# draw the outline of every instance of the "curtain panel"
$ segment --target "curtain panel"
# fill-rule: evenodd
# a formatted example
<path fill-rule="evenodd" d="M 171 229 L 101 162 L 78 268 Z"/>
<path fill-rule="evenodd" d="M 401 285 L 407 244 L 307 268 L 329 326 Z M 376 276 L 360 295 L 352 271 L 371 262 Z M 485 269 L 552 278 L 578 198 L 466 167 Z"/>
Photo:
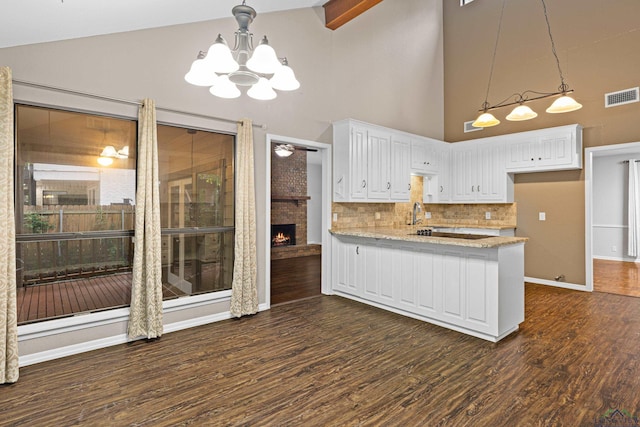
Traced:
<path fill-rule="evenodd" d="M 628 255 L 632 257 L 638 257 L 640 253 L 640 190 L 637 159 L 629 159 L 628 162 L 629 165 L 628 182 Z"/>
<path fill-rule="evenodd" d="M 235 220 L 235 247 L 231 302 L 231 316 L 237 317 L 258 313 L 258 298 L 256 278 L 257 272 L 256 229 L 253 139 L 252 122 L 248 119 L 242 119 L 238 124 L 237 149 Z"/>
<path fill-rule="evenodd" d="M 158 182 L 158 156 L 155 102 L 146 98 L 140 107 L 139 116 L 138 163 L 135 215 L 135 236 L 130 315 L 128 327 L 128 335 L 130 339 L 139 337 L 154 338 L 160 337 L 163 331 L 162 302 L 160 200 Z"/>
<path fill-rule="evenodd" d="M 17 382 L 19 375 L 19 362 L 17 332 L 16 270 L 15 233 L 14 188 L 14 125 L 12 82 L 12 73 L 10 67 L 0 67 L 0 189 L 0 228 L 2 235 L 0 242 L 0 384 Z"/>

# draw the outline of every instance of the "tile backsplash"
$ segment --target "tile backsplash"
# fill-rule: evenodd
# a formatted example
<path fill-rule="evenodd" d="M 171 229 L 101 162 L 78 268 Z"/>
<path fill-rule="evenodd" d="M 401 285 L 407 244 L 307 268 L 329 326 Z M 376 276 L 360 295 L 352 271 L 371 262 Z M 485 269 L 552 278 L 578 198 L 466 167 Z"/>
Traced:
<path fill-rule="evenodd" d="M 422 176 L 412 176 L 410 202 L 398 203 L 332 203 L 332 210 L 333 216 L 337 215 L 337 221 L 332 221 L 332 228 L 337 229 L 364 227 L 396 227 L 405 226 L 411 223 L 413 203 L 417 201 L 422 203 Z M 420 225 L 427 226 L 431 225 L 446 226 L 511 226 L 516 227 L 517 208 L 515 202 L 505 204 L 422 204 L 422 212 L 417 215 L 421 220 Z M 431 219 L 425 219 L 425 212 L 431 212 Z M 485 219 L 486 212 L 491 212 L 491 219 Z"/>

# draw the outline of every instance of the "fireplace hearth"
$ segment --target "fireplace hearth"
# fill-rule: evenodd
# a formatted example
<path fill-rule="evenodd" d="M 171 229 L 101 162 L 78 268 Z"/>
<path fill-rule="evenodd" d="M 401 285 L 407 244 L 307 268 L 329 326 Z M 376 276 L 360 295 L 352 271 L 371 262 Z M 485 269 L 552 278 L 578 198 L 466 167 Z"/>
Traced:
<path fill-rule="evenodd" d="M 296 224 L 271 224 L 271 247 L 295 246 L 296 242 Z"/>

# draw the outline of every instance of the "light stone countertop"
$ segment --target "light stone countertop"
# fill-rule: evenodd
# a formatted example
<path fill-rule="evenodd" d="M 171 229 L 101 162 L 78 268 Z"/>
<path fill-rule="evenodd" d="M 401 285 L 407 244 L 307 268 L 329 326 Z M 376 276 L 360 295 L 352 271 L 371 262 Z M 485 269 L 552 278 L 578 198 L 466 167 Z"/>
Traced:
<path fill-rule="evenodd" d="M 409 226 L 405 227 L 391 228 L 374 227 L 354 228 L 330 230 L 331 233 L 336 236 L 342 236 L 401 241 L 445 245 L 461 246 L 473 248 L 496 248 L 502 246 L 524 243 L 528 241 L 528 237 L 519 237 L 493 236 L 485 238 L 472 240 L 468 239 L 446 237 L 424 236 L 413 234 L 415 228 Z M 480 228 L 489 228 L 487 227 L 477 227 Z"/>
<path fill-rule="evenodd" d="M 456 224 L 448 223 L 439 223 L 435 221 L 426 220 L 426 224 L 423 219 L 422 222 L 414 226 L 407 226 L 407 227 L 430 228 L 462 228 L 485 229 L 503 230 L 510 229 L 514 229 L 517 227 L 513 225 L 486 225 L 476 224 L 454 223 Z"/>

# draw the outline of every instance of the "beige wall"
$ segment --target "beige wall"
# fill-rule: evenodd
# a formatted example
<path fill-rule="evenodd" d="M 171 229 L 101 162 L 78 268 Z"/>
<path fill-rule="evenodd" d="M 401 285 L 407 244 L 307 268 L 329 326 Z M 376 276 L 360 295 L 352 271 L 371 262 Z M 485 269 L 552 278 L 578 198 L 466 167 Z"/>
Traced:
<path fill-rule="evenodd" d="M 495 114 L 502 122 L 499 126 L 467 134 L 463 133 L 463 122 L 475 119 L 486 93 L 490 65 L 502 2 L 497 0 L 478 0 L 462 8 L 457 1 L 444 1 L 445 103 L 445 139 L 450 142 L 576 123 L 584 125 L 584 146 L 589 147 L 640 141 L 640 103 L 604 109 L 604 93 L 637 87 L 640 82 L 640 2 L 636 0 L 546 0 L 548 13 L 558 54 L 566 81 L 575 91 L 575 98 L 585 107 L 573 113 L 550 115 L 543 112 L 550 103 L 547 99 L 528 104 L 539 113 L 538 118 L 525 122 L 508 122 L 504 119 L 510 108 L 498 109 Z M 556 275 L 564 274 L 568 283 L 585 284 L 584 239 L 584 174 L 579 172 L 520 174 L 515 179 L 515 199 L 518 205 L 518 234 L 531 237 L 525 252 L 525 275 L 552 281 Z M 537 1 L 507 1 L 489 96 L 489 103 L 497 103 L 515 93 L 529 89 L 545 92 L 554 92 L 560 83 L 556 66 L 552 55 L 541 3 Z M 547 212 L 547 221 L 538 221 L 538 212 Z"/>
<path fill-rule="evenodd" d="M 323 8 L 305 9 L 259 15 L 250 28 L 257 38 L 266 33 L 279 56 L 287 56 L 302 85 L 297 92 L 281 94 L 276 100 L 267 102 L 254 101 L 245 96 L 234 100 L 224 100 L 211 96 L 207 90 L 186 84 L 182 78 L 199 50 L 206 50 L 219 31 L 230 41 L 237 26 L 232 16 L 220 20 L 20 47 L 0 49 L 0 64 L 12 67 L 14 78 L 49 85 L 124 99 L 154 98 L 158 106 L 233 119 L 245 117 L 267 126 L 266 130 L 254 129 L 258 220 L 258 283 L 264 284 L 264 238 L 266 202 L 265 164 L 268 147 L 265 143 L 265 132 L 324 142 L 331 142 L 331 121 L 350 117 L 437 138 L 443 137 L 443 116 L 442 6 L 439 0 L 403 0 L 383 2 L 334 32 L 324 28 Z M 107 105 L 96 101 L 76 99 L 65 95 L 36 93 L 16 87 L 17 95 L 47 103 L 136 116 L 134 108 Z M 164 120 L 229 131 L 230 125 L 164 113 Z M 260 301 L 266 300 L 261 286 Z"/>

